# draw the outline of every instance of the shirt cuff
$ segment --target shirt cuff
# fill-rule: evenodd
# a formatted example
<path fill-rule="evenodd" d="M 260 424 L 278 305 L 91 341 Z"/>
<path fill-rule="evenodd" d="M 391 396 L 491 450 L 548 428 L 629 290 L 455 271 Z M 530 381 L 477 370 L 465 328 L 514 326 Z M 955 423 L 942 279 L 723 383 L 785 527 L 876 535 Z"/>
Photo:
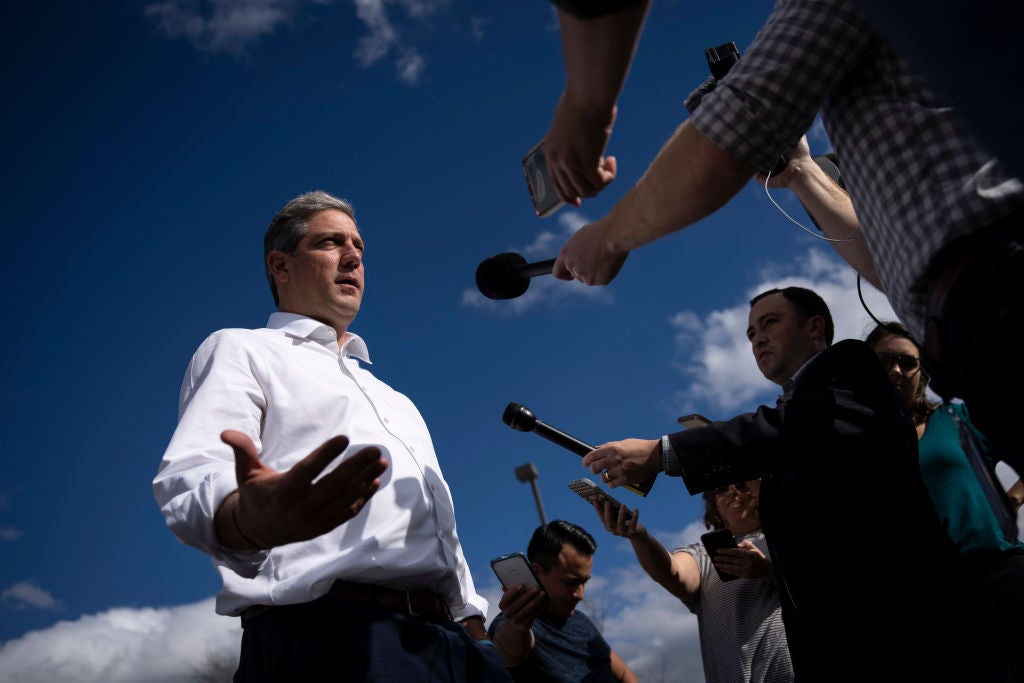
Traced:
<path fill-rule="evenodd" d="M 661 436 L 661 444 L 664 472 L 670 476 L 682 476 L 684 472 L 682 466 L 680 459 L 674 449 L 668 435 Z"/>

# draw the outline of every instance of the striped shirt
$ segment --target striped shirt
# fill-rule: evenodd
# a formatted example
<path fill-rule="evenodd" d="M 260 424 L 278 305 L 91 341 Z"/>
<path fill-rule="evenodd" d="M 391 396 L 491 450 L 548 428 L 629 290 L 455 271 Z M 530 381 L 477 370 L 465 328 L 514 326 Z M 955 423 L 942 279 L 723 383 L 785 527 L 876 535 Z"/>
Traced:
<path fill-rule="evenodd" d="M 1024 184 L 1006 175 L 994 158 L 984 153 L 966 133 L 949 108 L 942 107 L 920 79 L 870 27 L 847 0 L 778 0 L 770 17 L 736 65 L 702 101 L 691 120 L 696 128 L 718 146 L 765 171 L 807 131 L 819 110 L 841 165 L 872 259 L 894 310 L 918 341 L 924 340 L 924 320 L 928 291 L 941 262 L 940 251 L 950 243 L 1024 207 Z M 999 93 L 978 93 L 978 97 L 994 97 Z"/>
<path fill-rule="evenodd" d="M 741 682 L 782 683 L 795 680 L 783 623 L 776 582 L 767 583 L 757 579 L 742 578 L 726 582 L 721 581 L 704 546 L 698 543 L 673 550 L 691 554 L 697 562 L 700 574 L 699 598 L 684 603 L 697 616 L 704 672 L 707 683 L 726 682 L 732 683 Z M 768 557 L 768 552 L 763 533 L 759 531 L 736 538 L 738 543 L 747 538 Z"/>

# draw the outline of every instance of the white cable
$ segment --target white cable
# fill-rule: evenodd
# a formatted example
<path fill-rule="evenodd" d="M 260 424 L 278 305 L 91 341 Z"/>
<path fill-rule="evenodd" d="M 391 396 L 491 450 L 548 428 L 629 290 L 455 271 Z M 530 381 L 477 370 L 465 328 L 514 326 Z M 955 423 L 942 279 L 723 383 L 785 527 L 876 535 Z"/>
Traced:
<path fill-rule="evenodd" d="M 829 238 L 824 235 L 809 229 L 798 221 L 793 218 L 776 202 L 769 192 L 769 188 L 768 183 L 772 173 L 769 169 L 764 185 L 766 195 L 775 207 L 788 219 L 810 235 L 818 239 L 831 242 L 843 242 L 856 241 L 854 236 L 858 229 L 853 230 L 846 238 Z"/>

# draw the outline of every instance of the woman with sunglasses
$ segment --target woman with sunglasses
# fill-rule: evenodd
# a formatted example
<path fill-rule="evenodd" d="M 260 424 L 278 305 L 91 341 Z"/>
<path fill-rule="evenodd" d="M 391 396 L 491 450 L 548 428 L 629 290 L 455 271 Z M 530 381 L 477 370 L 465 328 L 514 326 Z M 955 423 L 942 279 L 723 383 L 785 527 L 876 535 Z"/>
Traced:
<path fill-rule="evenodd" d="M 941 522 L 960 550 L 977 581 L 977 586 L 990 614 L 987 621 L 993 625 L 992 639 L 1005 641 L 1015 669 L 1015 680 L 1024 681 L 1024 584 L 1024 543 L 1010 534 L 1000 522 L 995 506 L 1014 517 L 1024 499 L 1024 483 L 1019 479 L 1006 493 L 1009 500 L 990 501 L 962 443 L 958 423 L 962 423 L 975 435 L 977 444 L 984 450 L 984 439 L 971 424 L 964 403 L 935 403 L 926 396 L 928 378 L 920 363 L 920 349 L 900 322 L 886 322 L 877 326 L 866 338 L 902 397 L 918 434 L 921 473 Z M 985 452 L 989 468 L 995 465 Z"/>
<path fill-rule="evenodd" d="M 680 600 L 697 616 L 704 675 L 707 683 L 788 683 L 795 679 L 783 623 L 777 587 L 758 512 L 760 479 L 732 484 L 704 492 L 705 512 L 703 522 L 708 529 L 728 529 L 738 546 L 719 550 L 713 558 L 700 542 L 670 552 L 638 522 L 639 509 L 631 512 L 623 505 L 617 512 L 610 504 L 594 503 L 606 529 L 616 535 L 629 539 L 641 566 L 652 578 Z M 723 580 L 719 572 L 739 578 L 734 580 Z"/>

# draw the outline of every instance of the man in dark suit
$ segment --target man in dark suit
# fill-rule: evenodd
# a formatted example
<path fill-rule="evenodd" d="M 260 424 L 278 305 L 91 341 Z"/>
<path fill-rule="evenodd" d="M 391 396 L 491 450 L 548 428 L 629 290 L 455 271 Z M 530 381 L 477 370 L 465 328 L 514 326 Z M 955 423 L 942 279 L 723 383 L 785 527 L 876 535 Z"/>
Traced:
<path fill-rule="evenodd" d="M 900 400 L 871 349 L 861 341 L 847 339 L 832 346 L 833 324 L 826 304 L 816 293 L 798 286 L 764 292 L 752 300 L 747 333 L 760 372 L 783 389 L 777 405 L 703 427 L 667 435 L 660 440 L 631 439 L 600 445 L 582 462 L 611 486 L 647 480 L 661 472 L 682 478 L 691 495 L 734 482 L 763 477 L 759 510 L 776 576 L 793 663 L 800 680 L 905 680 L 932 676 L 942 680 L 1000 680 L 1001 664 L 984 655 L 971 624 L 977 625 L 955 547 L 938 522 L 919 471 L 916 434 Z"/>

